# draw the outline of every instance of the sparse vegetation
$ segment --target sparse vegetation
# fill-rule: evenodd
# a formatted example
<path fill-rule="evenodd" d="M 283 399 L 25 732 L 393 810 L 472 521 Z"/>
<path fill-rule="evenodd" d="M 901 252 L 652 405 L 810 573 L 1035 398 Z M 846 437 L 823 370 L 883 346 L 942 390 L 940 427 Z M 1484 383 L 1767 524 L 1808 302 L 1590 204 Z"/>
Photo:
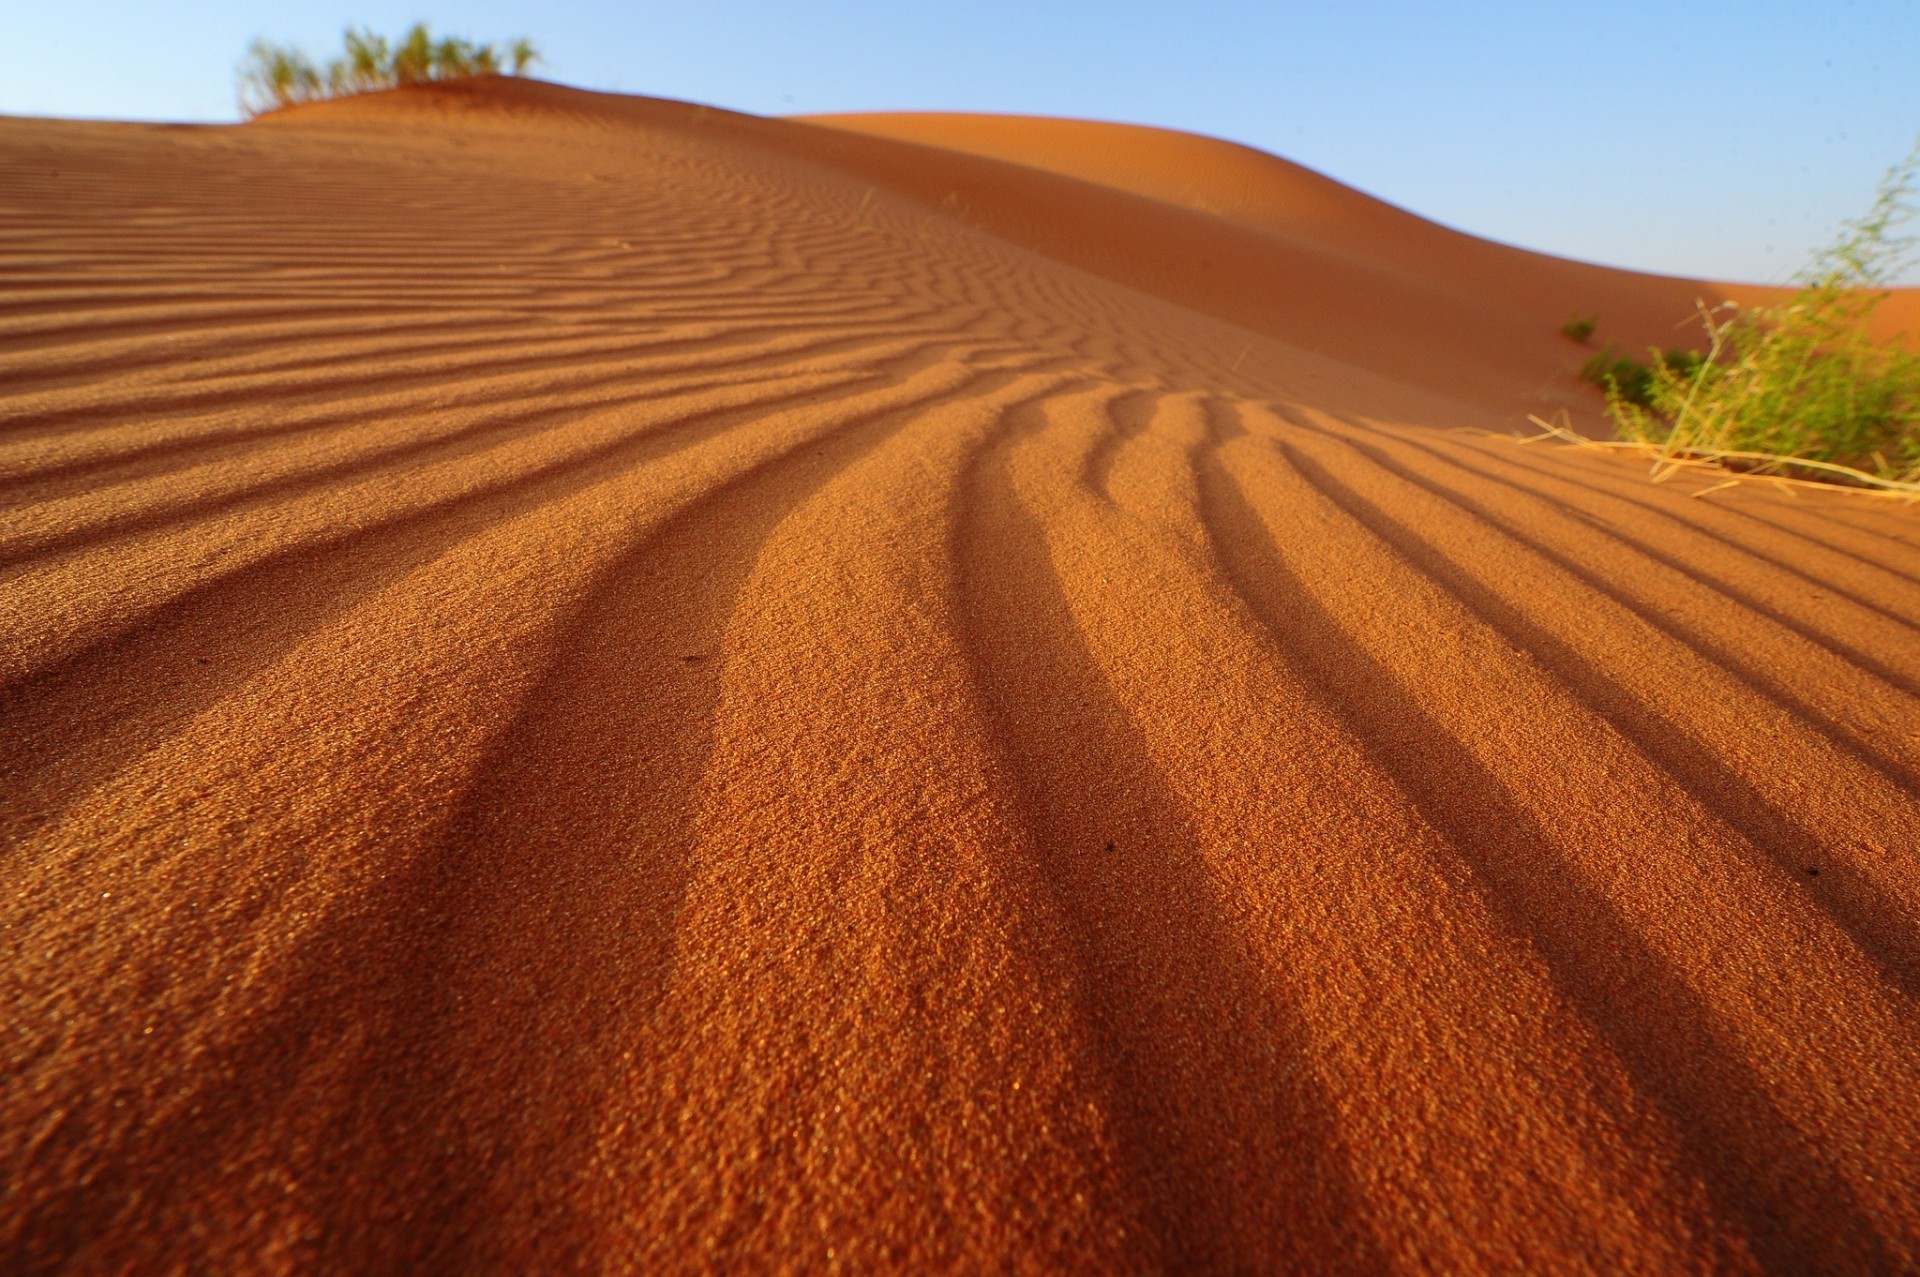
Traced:
<path fill-rule="evenodd" d="M 1597 325 L 1597 315 L 1582 316 L 1575 314 L 1564 323 L 1560 330 L 1561 334 L 1578 344 L 1587 344 Z"/>
<path fill-rule="evenodd" d="M 1657 351 L 1647 365 L 1604 350 L 1584 365 L 1580 374 L 1606 389 L 1610 415 L 1625 440 L 1654 454 L 1657 474 L 1680 462 L 1708 461 L 1736 471 L 1805 476 L 1920 495 L 1920 352 L 1900 341 L 1874 343 L 1867 322 L 1911 258 L 1915 240 L 1894 233 L 1918 211 L 1912 201 L 1920 158 L 1919 141 L 1911 155 L 1888 171 L 1869 214 L 1845 227 L 1838 239 L 1801 274 L 1799 291 L 1780 304 L 1743 308 L 1729 302 L 1699 308 L 1709 344 L 1705 356 Z"/>
<path fill-rule="evenodd" d="M 299 49 L 256 39 L 240 71 L 240 106 L 248 117 L 295 104 L 427 82 L 442 82 L 499 74 L 522 75 L 541 60 L 535 45 L 523 36 L 504 45 L 482 44 L 458 37 L 435 38 L 426 24 L 418 23 L 396 43 L 365 29 L 347 28 L 343 38 L 343 53 L 322 68 Z"/>
<path fill-rule="evenodd" d="M 1651 408 L 1656 365 L 1664 375 L 1692 376 L 1706 358 L 1699 352 L 1671 348 L 1664 351 L 1651 351 L 1653 364 L 1644 363 L 1621 354 L 1610 343 L 1582 364 L 1578 376 L 1606 391 L 1610 401 L 1617 399 L 1642 408 Z"/>

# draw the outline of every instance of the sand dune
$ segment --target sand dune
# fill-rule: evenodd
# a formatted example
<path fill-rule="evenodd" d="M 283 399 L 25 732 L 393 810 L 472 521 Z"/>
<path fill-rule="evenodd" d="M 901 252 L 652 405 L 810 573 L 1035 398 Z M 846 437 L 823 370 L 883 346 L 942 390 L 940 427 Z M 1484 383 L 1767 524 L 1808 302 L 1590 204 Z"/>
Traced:
<path fill-rule="evenodd" d="M 1508 440 L 1529 410 L 1599 417 L 1558 321 L 1592 309 L 1629 345 L 1680 322 L 1703 285 L 1566 263 L 1471 239 L 1241 147 L 1120 126 L 930 116 L 802 123 L 513 83 L 379 94 L 220 129 L 0 120 L 0 835 L 6 847 L 0 1266 L 8 1271 L 1909 1271 L 1920 1257 L 1920 527 L 1911 511 L 1845 495 L 1649 482 L 1624 460 Z"/>

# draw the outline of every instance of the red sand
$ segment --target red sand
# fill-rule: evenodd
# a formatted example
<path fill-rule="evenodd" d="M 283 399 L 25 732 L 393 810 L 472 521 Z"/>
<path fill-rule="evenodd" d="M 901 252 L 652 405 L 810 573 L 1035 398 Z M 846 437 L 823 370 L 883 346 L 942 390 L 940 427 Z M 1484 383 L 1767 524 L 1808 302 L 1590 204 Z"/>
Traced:
<path fill-rule="evenodd" d="M 1533 410 L 1600 424 L 1560 320 L 1590 310 L 1624 347 L 1669 341 L 1706 285 L 1571 264 L 1470 239 L 1243 148 L 1148 129 L 983 117 L 868 117 L 813 125 L 515 82 L 353 99 L 224 129 L 0 120 L 0 835 L 6 850 L 0 1269 L 151 1272 L 998 1271 L 1893 1272 L 1920 1269 L 1920 533 L 1913 512 L 1841 494 L 1651 483 L 1627 460 L 1507 439 Z"/>

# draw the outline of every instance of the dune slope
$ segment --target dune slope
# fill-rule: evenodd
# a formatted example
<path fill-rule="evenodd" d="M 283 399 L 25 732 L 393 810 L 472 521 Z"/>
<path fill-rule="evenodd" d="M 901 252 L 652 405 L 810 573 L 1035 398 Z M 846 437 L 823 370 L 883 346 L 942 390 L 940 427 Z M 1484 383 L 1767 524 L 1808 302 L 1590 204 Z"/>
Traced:
<path fill-rule="evenodd" d="M 1592 289 L 1647 326 L 1683 319 L 1695 285 L 1554 262 L 1442 230 L 1313 178 L 1324 218 L 1206 207 L 1098 172 L 1049 169 L 1002 124 L 999 150 L 515 83 L 383 93 L 220 129 L 0 120 L 0 828 L 11 887 L 0 901 L 0 1267 L 8 1271 L 1904 1271 L 1920 1258 L 1920 527 L 1911 511 L 1839 495 L 1649 483 L 1624 461 L 1506 440 L 1527 409 L 1595 413 L 1553 324 Z M 1164 136 L 1103 132 L 1120 170 L 1152 173 Z"/>

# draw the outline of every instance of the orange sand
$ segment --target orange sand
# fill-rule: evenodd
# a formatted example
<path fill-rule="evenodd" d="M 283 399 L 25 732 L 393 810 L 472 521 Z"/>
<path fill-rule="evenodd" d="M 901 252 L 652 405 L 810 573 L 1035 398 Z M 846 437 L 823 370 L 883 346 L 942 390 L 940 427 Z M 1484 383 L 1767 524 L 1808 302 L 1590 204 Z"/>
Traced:
<path fill-rule="evenodd" d="M 346 100 L 227 129 L 0 120 L 0 837 L 5 839 L 0 1271 L 172 1272 L 995 1271 L 1892 1272 L 1920 1268 L 1920 527 L 1913 512 L 1848 495 L 1650 483 L 1625 459 L 1509 440 L 1529 410 L 1600 423 L 1559 322 L 1587 310 L 1625 347 L 1669 341 L 1706 285 L 1572 264 L 1472 240 L 1244 148 L 1147 129 L 977 117 L 865 117 L 814 125 L 513 82 Z"/>

